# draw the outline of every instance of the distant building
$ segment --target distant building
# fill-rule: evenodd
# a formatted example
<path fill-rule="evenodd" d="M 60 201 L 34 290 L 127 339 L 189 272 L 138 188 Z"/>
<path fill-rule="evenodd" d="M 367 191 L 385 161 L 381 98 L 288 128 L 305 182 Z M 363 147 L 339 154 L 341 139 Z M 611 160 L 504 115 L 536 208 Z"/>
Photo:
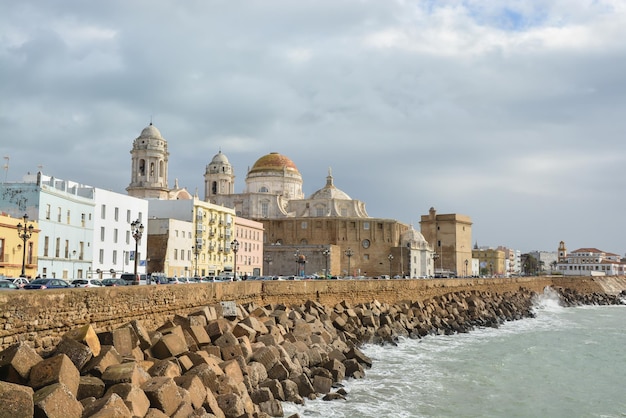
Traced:
<path fill-rule="evenodd" d="M 527 254 L 536 260 L 536 265 L 538 274 L 543 274 L 551 272 L 556 271 L 556 267 L 558 259 L 557 252 L 543 251 L 532 251 Z"/>
<path fill-rule="evenodd" d="M 0 215 L 0 279 L 5 277 L 12 278 L 20 277 L 22 270 L 22 261 L 24 265 L 25 276 L 33 278 L 37 275 L 37 262 L 39 231 L 38 223 L 29 219 L 25 223 L 23 218 L 15 218 L 3 212 Z M 27 233 L 31 234 L 24 248 L 24 241 L 18 234 L 18 224 L 27 228 Z M 30 224 L 32 227 L 32 232 L 28 232 Z"/>
<path fill-rule="evenodd" d="M 471 218 L 465 215 L 455 214 L 437 214 L 435 209 L 431 207 L 428 215 L 421 215 L 420 227 L 421 232 L 426 241 L 433 245 L 436 259 L 434 263 L 435 275 L 439 275 L 446 276 L 450 275 L 461 276 L 470 275 L 470 271 L 472 259 L 472 225 Z"/>
<path fill-rule="evenodd" d="M 569 276 L 621 276 L 625 274 L 626 270 L 626 264 L 622 262 L 621 256 L 594 248 L 580 248 L 569 253 L 563 241 L 561 241 L 558 250 L 558 260 L 556 266 L 557 270 L 564 275 Z"/>
<path fill-rule="evenodd" d="M 479 268 L 479 274 L 482 276 L 506 276 L 507 274 L 506 268 L 507 262 L 505 250 L 487 247 L 475 247 L 472 251 L 472 257 L 478 260 Z"/>
<path fill-rule="evenodd" d="M 38 273 L 43 277 L 70 279 L 75 278 L 96 277 L 100 278 L 113 277 L 123 272 L 132 272 L 134 268 L 134 257 L 138 257 L 138 273 L 145 273 L 145 259 L 146 249 L 145 240 L 139 243 L 138 254 L 135 254 L 135 241 L 132 236 L 130 223 L 136 220 L 144 223 L 149 204 L 144 200 L 78 183 L 44 175 L 40 172 L 35 175 L 26 175 L 23 182 L 6 182 L 0 185 L 0 209 L 14 217 L 21 217 L 24 213 L 28 214 L 30 219 L 37 222 L 40 230 L 37 248 Z"/>

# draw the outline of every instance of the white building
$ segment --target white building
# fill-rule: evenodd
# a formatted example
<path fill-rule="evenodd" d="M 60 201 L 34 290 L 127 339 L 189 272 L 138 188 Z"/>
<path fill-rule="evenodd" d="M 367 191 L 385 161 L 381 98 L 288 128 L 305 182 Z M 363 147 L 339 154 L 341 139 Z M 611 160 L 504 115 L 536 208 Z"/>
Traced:
<path fill-rule="evenodd" d="M 626 265 L 618 254 L 608 253 L 595 248 L 581 248 L 568 253 L 563 241 L 559 243 L 557 270 L 564 275 L 569 276 L 611 276 L 624 275 L 626 271 Z"/>
<path fill-rule="evenodd" d="M 32 220 L 37 221 L 40 229 L 38 247 L 38 274 L 44 277 L 52 277 L 68 279 L 90 277 L 110 277 L 128 270 L 129 262 L 135 251 L 135 242 L 132 237 L 129 219 L 133 220 L 140 219 L 147 214 L 148 205 L 147 201 L 70 181 L 38 174 L 25 176 L 22 182 L 6 182 L 0 185 L 0 209 L 14 217 L 22 217 L 26 212 Z M 139 242 L 139 254 L 145 254 L 146 244 Z M 138 273 L 145 271 L 143 266 L 138 268 Z"/>

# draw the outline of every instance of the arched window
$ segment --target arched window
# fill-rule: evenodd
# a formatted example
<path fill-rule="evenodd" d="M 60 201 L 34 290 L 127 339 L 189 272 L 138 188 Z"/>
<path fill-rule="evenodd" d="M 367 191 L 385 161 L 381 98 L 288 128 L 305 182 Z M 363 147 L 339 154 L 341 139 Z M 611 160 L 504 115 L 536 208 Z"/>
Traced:
<path fill-rule="evenodd" d="M 216 193 L 217 195 L 217 183 L 215 180 L 213 183 L 212 181 L 211 188 L 211 193 L 215 195 Z"/>
<path fill-rule="evenodd" d="M 154 177 L 154 174 L 155 166 L 153 162 L 151 163 L 150 164 L 150 177 Z"/>
<path fill-rule="evenodd" d="M 263 186 L 259 189 L 260 194 L 261 193 L 268 193 L 269 191 L 267 187 Z"/>
<path fill-rule="evenodd" d="M 141 176 L 145 175 L 145 160 L 141 159 L 140 161 L 139 159 L 139 175 L 141 175 Z"/>
<path fill-rule="evenodd" d="M 159 171 L 158 176 L 162 178 L 164 175 L 164 163 L 163 161 L 159 161 Z"/>

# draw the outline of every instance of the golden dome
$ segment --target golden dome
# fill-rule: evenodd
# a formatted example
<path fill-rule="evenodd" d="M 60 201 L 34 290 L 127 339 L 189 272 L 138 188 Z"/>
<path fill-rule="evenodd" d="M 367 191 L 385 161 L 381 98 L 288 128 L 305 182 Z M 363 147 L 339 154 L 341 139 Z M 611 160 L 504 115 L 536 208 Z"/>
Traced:
<path fill-rule="evenodd" d="M 273 152 L 258 159 L 248 173 L 254 173 L 272 171 L 282 171 L 286 170 L 294 172 L 300 174 L 296 166 L 292 160 L 287 157 L 276 152 Z"/>

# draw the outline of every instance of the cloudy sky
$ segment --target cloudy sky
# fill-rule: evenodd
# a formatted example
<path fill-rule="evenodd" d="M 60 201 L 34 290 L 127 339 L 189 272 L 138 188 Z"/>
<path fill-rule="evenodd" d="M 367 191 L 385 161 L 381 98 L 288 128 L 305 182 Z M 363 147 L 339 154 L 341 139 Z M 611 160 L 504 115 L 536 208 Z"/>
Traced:
<path fill-rule="evenodd" d="M 473 218 L 473 240 L 481 246 L 503 245 L 523 251 L 554 251 L 563 239 L 570 250 L 588 246 L 623 255 L 626 251 L 624 219 L 626 203 L 626 4 L 621 0 L 510 0 L 490 1 L 316 0 L 64 1 L 0 0 L 0 150 L 6 179 L 14 181 L 41 168 L 45 174 L 123 193 L 129 184 L 132 142 L 152 120 L 167 141 L 170 150 L 169 179 L 202 196 L 205 166 L 220 149 L 236 168 L 236 192 L 243 192 L 246 173 L 258 158 L 274 150 L 291 158 L 301 171 L 307 196 L 323 186 L 330 166 L 337 187 L 365 204 L 369 215 L 415 224 L 433 207 L 440 213 L 460 213 Z"/>

